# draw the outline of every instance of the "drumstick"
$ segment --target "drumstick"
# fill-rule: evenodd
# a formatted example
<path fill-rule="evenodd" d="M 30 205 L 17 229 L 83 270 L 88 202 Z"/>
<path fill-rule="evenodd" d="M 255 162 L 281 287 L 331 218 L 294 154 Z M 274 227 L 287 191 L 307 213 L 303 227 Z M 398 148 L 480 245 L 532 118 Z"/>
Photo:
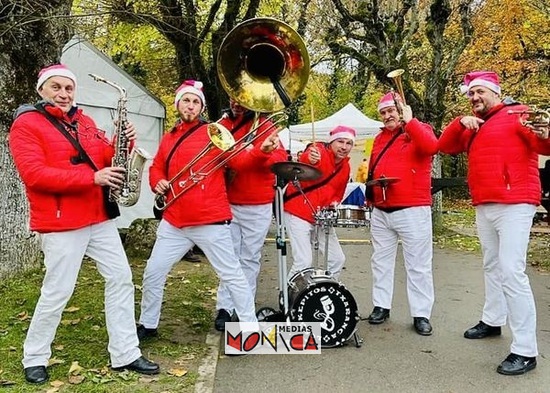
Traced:
<path fill-rule="evenodd" d="M 314 118 L 314 110 L 313 103 L 311 103 L 310 112 L 311 110 L 311 116 L 312 134 L 312 145 L 316 144 L 315 143 L 315 135 Z"/>

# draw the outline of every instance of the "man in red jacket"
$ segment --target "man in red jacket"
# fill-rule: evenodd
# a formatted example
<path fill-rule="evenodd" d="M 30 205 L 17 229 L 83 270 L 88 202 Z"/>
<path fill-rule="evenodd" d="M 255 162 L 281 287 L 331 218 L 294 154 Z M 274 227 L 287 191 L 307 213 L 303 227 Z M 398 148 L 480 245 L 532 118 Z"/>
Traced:
<path fill-rule="evenodd" d="M 541 198 L 541 188 L 538 169 L 538 154 L 550 154 L 550 139 L 543 139 L 529 128 L 522 125 L 519 114 L 509 114 L 508 110 L 521 111 L 529 108 L 500 98 L 501 90 L 497 74 L 490 71 L 475 71 L 465 75 L 462 92 L 466 93 L 474 114 L 456 117 L 444 130 L 439 141 L 439 149 L 446 154 L 467 153 L 469 162 L 467 181 L 476 211 L 476 221 L 479 239 L 482 247 L 485 284 L 485 302 L 480 323 L 464 332 L 464 338 L 478 339 L 501 334 L 501 327 L 508 322 L 513 337 L 510 355 L 497 367 L 497 372 L 507 375 L 523 374 L 535 368 L 538 353 L 536 334 L 536 314 L 535 303 L 526 270 L 526 256 L 533 217 Z"/>
<path fill-rule="evenodd" d="M 138 336 L 142 339 L 157 335 L 166 278 L 171 269 L 194 244 L 202 250 L 216 272 L 222 285 L 226 286 L 229 292 L 240 322 L 257 322 L 252 291 L 237 257 L 234 252 L 230 229 L 232 216 L 225 185 L 224 170 L 220 168 L 198 182 L 195 186 L 185 192 L 165 209 L 157 231 L 157 238 L 144 272 L 143 283 L 140 322 L 138 326 Z M 194 180 L 190 176 L 200 170 L 209 162 L 216 161 L 222 152 L 216 148 L 210 149 L 184 173 L 170 185 L 169 181 L 199 155 L 210 142 L 206 124 L 201 124 L 199 117 L 205 106 L 205 99 L 201 82 L 187 80 L 176 90 L 175 105 L 180 115 L 181 122 L 162 138 L 160 145 L 149 172 L 149 181 L 151 189 L 158 194 L 165 194 L 169 203 L 173 194 L 178 194 Z M 259 148 L 273 149 L 274 141 L 269 138 Z"/>
<path fill-rule="evenodd" d="M 277 128 L 262 115 L 254 122 L 254 112 L 248 110 L 231 99 L 229 111 L 219 123 L 224 126 L 232 133 L 236 141 L 241 140 L 254 127 L 258 128 L 253 135 L 257 135 L 256 139 L 244 150 L 231 160 L 226 178 L 227 192 L 233 218 L 230 226 L 234 250 L 255 297 L 257 282 L 261 264 L 261 251 L 272 220 L 273 210 L 272 204 L 275 196 L 275 175 L 269 170 L 272 164 L 286 160 L 287 156 L 286 152 L 275 135 Z M 223 331 L 226 323 L 231 321 L 234 305 L 227 287 L 221 282 L 218 291 L 216 307 L 218 311 L 215 323 L 216 330 Z M 262 144 L 269 138 L 273 142 L 273 146 L 267 145 L 262 148 Z"/>
<path fill-rule="evenodd" d="M 108 348 L 113 369 L 118 370 L 128 369 L 146 374 L 157 374 L 160 367 L 142 356 L 134 324 L 134 290 L 131 271 L 114 221 L 107 215 L 102 187 L 119 188 L 123 180 L 124 168 L 110 167 L 114 151 L 111 143 L 96 126 L 93 120 L 73 104 L 77 85 L 75 75 L 63 65 L 57 64 L 40 71 L 36 90 L 44 101 L 18 115 L 11 128 L 9 142 L 15 164 L 24 183 L 30 207 L 30 229 L 39 233 L 46 270 L 39 299 L 25 339 L 23 362 L 26 380 L 32 383 L 45 383 L 49 377 L 46 369 L 51 353 L 51 345 L 63 311 L 73 293 L 84 254 L 95 260 L 99 271 L 105 280 L 105 313 L 109 342 Z M 70 135 L 94 163 L 90 164 L 69 140 Z M 125 132 L 130 140 L 135 139 L 135 128 L 130 123 Z M 69 135 L 65 136 L 55 125 L 64 128 Z"/>
<path fill-rule="evenodd" d="M 349 154 L 354 145 L 356 133 L 354 129 L 344 126 L 338 126 L 331 131 L 327 142 L 318 142 L 307 147 L 300 157 L 299 161 L 315 166 L 321 173 L 321 177 L 313 181 L 302 181 L 300 185 L 305 192 L 305 198 L 293 184 L 289 184 L 285 195 L 284 212 L 284 219 L 292 249 L 293 263 L 289 273 L 289 278 L 304 269 L 311 267 L 313 263 L 313 257 L 311 239 L 311 234 L 314 229 L 316 212 L 320 209 L 333 208 L 341 202 L 350 176 Z M 331 226 L 329 230 L 327 264 L 327 269 L 337 280 L 345 262 L 345 256 L 339 243 L 335 228 Z M 319 236 L 319 250 L 323 253 L 325 249 L 325 236 Z"/>
<path fill-rule="evenodd" d="M 432 335 L 432 327 L 429 321 L 434 301 L 434 290 L 432 272 L 433 245 L 432 241 L 431 188 L 431 169 L 432 157 L 437 151 L 437 140 L 431 126 L 414 118 L 410 106 L 404 105 L 398 94 L 388 93 L 379 100 L 378 110 L 384 125 L 381 131 L 375 138 L 369 165 L 369 181 L 393 178 L 398 180 L 387 184 L 383 180 L 377 185 L 371 186 L 371 194 L 367 193 L 369 202 L 373 208 L 371 216 L 371 231 L 373 250 L 371 260 L 373 276 L 373 285 L 372 296 L 374 308 L 368 319 L 369 324 L 380 324 L 389 318 L 393 295 L 395 261 L 399 239 L 401 239 L 407 279 L 407 291 L 410 313 L 413 319 L 413 327 L 419 335 Z"/>

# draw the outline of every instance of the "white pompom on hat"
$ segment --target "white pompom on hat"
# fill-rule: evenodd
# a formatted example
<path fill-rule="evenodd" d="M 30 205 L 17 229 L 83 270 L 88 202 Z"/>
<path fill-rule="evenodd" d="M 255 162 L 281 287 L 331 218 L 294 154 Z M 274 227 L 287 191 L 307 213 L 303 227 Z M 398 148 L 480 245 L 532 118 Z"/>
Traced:
<path fill-rule="evenodd" d="M 336 127 L 331 131 L 330 132 L 328 142 L 330 143 L 337 139 L 350 139 L 355 142 L 356 132 L 353 128 L 352 128 L 345 126 L 340 125 Z"/>
<path fill-rule="evenodd" d="M 203 92 L 203 83 L 200 81 L 190 80 L 186 80 L 177 88 L 174 102 L 177 110 L 179 101 L 185 93 L 191 93 L 199 97 L 202 103 L 203 108 L 205 105 L 205 96 Z"/>
<path fill-rule="evenodd" d="M 56 64 L 51 66 L 43 68 L 38 75 L 38 79 L 36 87 L 37 93 L 44 83 L 50 78 L 55 76 L 59 76 L 68 78 L 73 81 L 75 90 L 76 90 L 77 82 L 75 74 L 68 69 L 65 65 L 61 64 Z"/>

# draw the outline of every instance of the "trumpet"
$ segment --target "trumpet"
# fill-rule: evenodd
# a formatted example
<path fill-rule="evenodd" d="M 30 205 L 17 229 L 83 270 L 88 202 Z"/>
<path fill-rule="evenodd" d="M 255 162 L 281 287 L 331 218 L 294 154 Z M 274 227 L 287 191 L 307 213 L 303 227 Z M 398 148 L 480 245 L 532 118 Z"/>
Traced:
<path fill-rule="evenodd" d="M 402 82 L 402 78 L 401 75 L 406 71 L 403 69 L 397 69 L 392 71 L 387 74 L 387 77 L 392 79 L 396 86 L 398 92 L 401 98 L 403 105 L 407 105 L 406 104 Z M 399 109 L 395 95 L 393 95 L 396 106 Z"/>
<path fill-rule="evenodd" d="M 280 123 L 287 121 L 288 117 L 284 110 L 300 95 L 306 86 L 310 70 L 309 56 L 305 44 L 300 36 L 287 24 L 272 18 L 254 18 L 243 22 L 235 27 L 222 41 L 217 58 L 217 72 L 222 86 L 229 96 L 242 106 L 254 112 L 256 117 L 250 130 L 236 142 L 231 133 L 218 122 L 210 123 L 207 130 L 210 142 L 204 149 L 169 181 L 169 189 L 167 193 L 155 197 L 154 207 L 159 210 L 165 210 L 181 196 L 213 173 L 226 165 L 230 160 L 264 135 L 274 132 Z M 221 152 L 195 172 L 192 167 L 214 148 L 218 148 Z M 258 113 L 273 113 L 260 122 Z M 264 126 L 271 122 L 269 127 Z"/>
<path fill-rule="evenodd" d="M 527 110 L 510 110 L 507 112 L 509 115 L 514 114 L 519 114 L 521 124 L 535 130 L 535 132 L 540 133 L 540 135 L 543 139 L 547 139 L 549 137 L 550 121 L 550 108 L 544 110 L 539 108 L 535 106 L 531 106 L 531 108 Z"/>

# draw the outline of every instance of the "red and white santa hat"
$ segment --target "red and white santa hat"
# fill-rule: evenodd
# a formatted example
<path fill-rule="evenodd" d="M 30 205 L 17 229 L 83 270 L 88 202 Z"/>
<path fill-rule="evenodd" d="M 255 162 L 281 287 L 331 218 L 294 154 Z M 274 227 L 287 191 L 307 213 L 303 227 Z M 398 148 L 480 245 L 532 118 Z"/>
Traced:
<path fill-rule="evenodd" d="M 460 86 L 460 91 L 464 94 L 468 93 L 469 89 L 475 86 L 482 86 L 487 88 L 500 95 L 501 91 L 498 75 L 494 72 L 490 71 L 472 71 L 474 72 L 467 73 L 464 77 L 463 85 Z"/>
<path fill-rule="evenodd" d="M 51 66 L 46 67 L 41 70 L 38 75 L 38 79 L 36 87 L 37 92 L 47 80 L 52 77 L 57 76 L 65 77 L 73 80 L 75 91 L 77 83 L 75 74 L 68 69 L 65 65 L 61 64 L 55 64 Z"/>
<path fill-rule="evenodd" d="M 378 110 L 379 111 L 388 107 L 395 107 L 396 105 L 395 100 L 402 102 L 402 100 L 399 94 L 395 92 L 387 92 L 379 101 L 379 103 L 377 108 Z"/>
<path fill-rule="evenodd" d="M 330 143 L 337 139 L 343 138 L 346 139 L 350 139 L 355 142 L 356 132 L 353 128 L 352 128 L 345 126 L 339 125 L 332 130 L 329 135 L 328 142 Z"/>
<path fill-rule="evenodd" d="M 190 80 L 186 80 L 177 88 L 175 98 L 175 106 L 177 110 L 179 101 L 185 93 L 191 93 L 199 97 L 202 103 L 203 108 L 205 105 L 205 97 L 203 91 L 203 83 L 200 81 Z"/>

